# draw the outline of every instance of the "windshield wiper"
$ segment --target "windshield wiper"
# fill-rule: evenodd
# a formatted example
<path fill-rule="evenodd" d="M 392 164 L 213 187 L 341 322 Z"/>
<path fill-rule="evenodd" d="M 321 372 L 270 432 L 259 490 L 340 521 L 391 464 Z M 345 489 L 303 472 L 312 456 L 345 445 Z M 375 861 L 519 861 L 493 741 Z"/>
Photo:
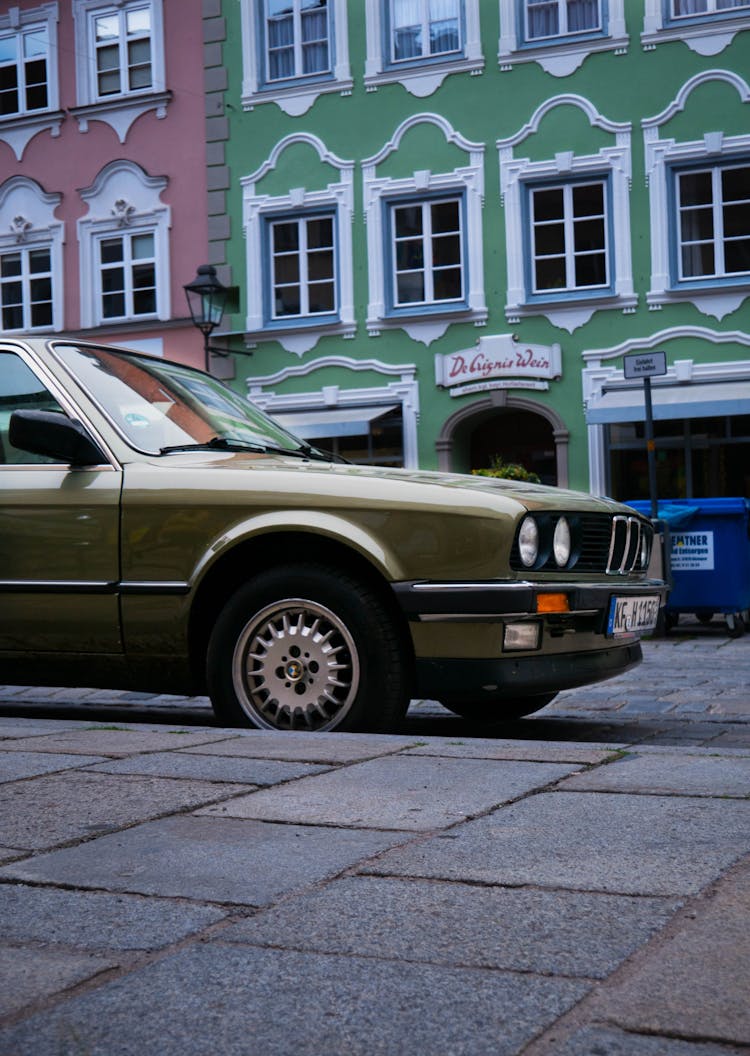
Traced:
<path fill-rule="evenodd" d="M 165 446 L 160 449 L 159 454 L 163 455 L 178 452 L 197 450 L 249 451 L 261 453 L 277 454 L 292 457 L 329 461 L 331 460 L 306 443 L 295 449 L 288 449 L 280 446 L 259 441 L 250 441 L 234 438 L 217 436 L 207 441 Z"/>

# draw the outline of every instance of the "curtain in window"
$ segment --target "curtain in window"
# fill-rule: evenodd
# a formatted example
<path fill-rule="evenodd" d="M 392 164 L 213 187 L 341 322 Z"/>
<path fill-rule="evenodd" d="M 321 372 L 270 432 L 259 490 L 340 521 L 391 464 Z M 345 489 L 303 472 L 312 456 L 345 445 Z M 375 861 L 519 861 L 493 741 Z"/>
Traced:
<path fill-rule="evenodd" d="M 598 0 L 569 0 L 567 7 L 568 21 L 568 32 L 572 33 L 599 28 Z"/>
<path fill-rule="evenodd" d="M 527 8 L 528 18 L 528 38 L 533 39 L 559 35 L 559 14 L 557 0 L 553 2 L 539 2 L 539 0 L 528 0 Z"/>
<path fill-rule="evenodd" d="M 326 71 L 329 67 L 327 9 L 324 5 L 319 9 L 302 12 L 301 27 L 303 51 L 303 74 L 309 74 Z"/>
<path fill-rule="evenodd" d="M 294 76 L 294 32 L 293 19 L 291 15 L 287 17 L 268 19 L 269 70 L 270 79 L 278 79 Z"/>
<path fill-rule="evenodd" d="M 707 10 L 708 0 L 674 0 L 674 17 L 681 17 L 691 15 L 705 13 Z"/>
<path fill-rule="evenodd" d="M 429 9 L 430 31 L 430 54 L 436 54 L 458 50 L 460 46 L 459 25 L 459 0 L 430 0 Z"/>
<path fill-rule="evenodd" d="M 400 60 L 418 57 L 422 55 L 422 27 L 421 0 L 393 0 L 393 32 L 394 58 Z"/>

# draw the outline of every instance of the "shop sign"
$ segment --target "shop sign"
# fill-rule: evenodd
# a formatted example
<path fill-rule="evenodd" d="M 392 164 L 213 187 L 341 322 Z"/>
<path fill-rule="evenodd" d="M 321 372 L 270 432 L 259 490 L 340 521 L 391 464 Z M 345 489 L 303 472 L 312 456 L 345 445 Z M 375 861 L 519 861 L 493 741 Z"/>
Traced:
<path fill-rule="evenodd" d="M 451 396 L 477 390 L 476 386 L 481 383 L 482 389 L 512 387 L 515 381 L 519 387 L 547 388 L 546 384 L 524 385 L 524 379 L 531 379 L 547 381 L 561 377 L 561 348 L 559 344 L 548 346 L 518 342 L 512 334 L 483 336 L 473 348 L 448 354 L 436 356 L 436 385 L 446 388 L 461 387 Z"/>
<path fill-rule="evenodd" d="M 714 531 L 702 531 L 700 532 L 673 532 L 671 538 L 671 570 L 690 571 L 714 571 Z"/>

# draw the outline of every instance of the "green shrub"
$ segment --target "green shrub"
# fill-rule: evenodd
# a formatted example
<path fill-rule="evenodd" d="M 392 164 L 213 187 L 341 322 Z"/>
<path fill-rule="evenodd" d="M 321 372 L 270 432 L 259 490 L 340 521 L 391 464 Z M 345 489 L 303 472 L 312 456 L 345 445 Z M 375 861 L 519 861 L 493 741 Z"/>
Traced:
<path fill-rule="evenodd" d="M 489 468 L 475 469 L 471 471 L 473 475 L 516 480 L 534 483 L 540 483 L 540 479 L 537 474 L 527 470 L 520 464 L 504 462 L 501 456 L 497 455 L 493 457 Z"/>

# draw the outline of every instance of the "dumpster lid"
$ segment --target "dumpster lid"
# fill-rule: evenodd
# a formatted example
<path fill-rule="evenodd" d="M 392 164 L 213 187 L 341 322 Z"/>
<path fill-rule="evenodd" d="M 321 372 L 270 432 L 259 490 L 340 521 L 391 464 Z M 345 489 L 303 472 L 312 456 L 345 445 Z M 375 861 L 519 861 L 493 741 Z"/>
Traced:
<path fill-rule="evenodd" d="M 671 527 L 680 527 L 696 515 L 705 514 L 716 516 L 747 515 L 750 510 L 750 500 L 740 497 L 715 497 L 713 498 L 699 498 L 687 500 L 673 499 L 666 499 L 658 501 L 658 518 L 664 520 Z M 647 500 L 633 500 L 626 503 L 641 514 L 650 515 L 651 503 Z"/>

